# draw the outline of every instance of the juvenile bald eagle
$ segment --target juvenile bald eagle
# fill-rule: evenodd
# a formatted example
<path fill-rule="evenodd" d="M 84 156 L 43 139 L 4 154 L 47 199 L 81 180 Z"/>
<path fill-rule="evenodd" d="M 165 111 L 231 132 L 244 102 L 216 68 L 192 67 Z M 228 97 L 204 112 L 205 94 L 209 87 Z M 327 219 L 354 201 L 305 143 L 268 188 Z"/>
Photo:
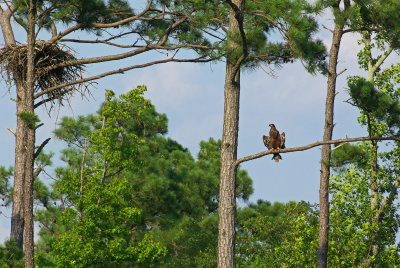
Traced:
<path fill-rule="evenodd" d="M 284 149 L 285 147 L 285 133 L 280 134 L 278 130 L 276 128 L 274 124 L 269 124 L 270 128 L 269 136 L 263 136 L 263 140 L 264 144 L 269 150 L 280 149 Z M 274 159 L 276 163 L 277 162 L 282 158 L 279 153 L 274 153 L 272 159 Z"/>

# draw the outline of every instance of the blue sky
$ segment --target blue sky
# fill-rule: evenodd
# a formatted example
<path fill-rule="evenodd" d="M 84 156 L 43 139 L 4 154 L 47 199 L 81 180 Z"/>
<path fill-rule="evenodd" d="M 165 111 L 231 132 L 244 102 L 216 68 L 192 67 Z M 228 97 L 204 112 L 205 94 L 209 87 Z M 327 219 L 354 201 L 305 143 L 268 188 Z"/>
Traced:
<path fill-rule="evenodd" d="M 53 137 L 52 132 L 55 128 L 58 120 L 63 116 L 76 116 L 82 114 L 94 113 L 104 99 L 104 92 L 106 88 L 114 90 L 118 94 L 123 93 L 139 85 L 147 85 L 148 89 L 146 95 L 161 113 L 166 113 L 169 119 L 169 131 L 168 136 L 176 140 L 196 155 L 199 149 L 199 142 L 210 137 L 217 139 L 222 137 L 223 103 L 223 93 L 225 66 L 222 62 L 215 64 L 203 64 L 171 63 L 135 70 L 101 79 L 92 91 L 92 96 L 83 99 L 78 95 L 72 99 L 70 105 L 65 106 L 48 116 L 45 110 L 41 108 L 37 112 L 45 125 L 38 130 L 37 145 L 49 137 Z M 308 74 L 299 61 L 274 71 L 274 78 L 264 70 L 242 73 L 238 158 L 266 150 L 262 141 L 262 135 L 268 134 L 267 124 L 274 123 L 279 130 L 286 132 L 286 147 L 298 147 L 323 139 L 324 111 L 326 89 L 326 77 Z M 301 152 L 282 154 L 283 160 L 277 164 L 268 156 L 245 163 L 241 166 L 248 171 L 253 180 L 254 193 L 250 200 L 254 201 L 260 199 L 285 202 L 290 200 L 318 202 L 320 163 L 321 151 L 317 148 Z M 346 75 L 365 74 L 357 69 L 357 35 L 346 35 L 343 40 L 339 58 L 339 71 L 345 68 L 349 69 L 338 78 L 335 118 L 334 138 L 366 136 L 366 132 L 357 125 L 358 110 L 344 102 L 348 97 L 345 82 Z M 10 166 L 14 164 L 14 137 L 6 128 L 15 129 L 15 104 L 9 99 L 15 96 L 13 91 L 8 92 L 3 84 L 3 92 L 0 96 L 0 107 L 2 115 L 0 133 L 0 165 Z M 118 62 L 112 62 L 99 65 L 88 66 L 87 76 L 149 59 L 161 55 L 153 54 Z M 11 211 L 1 208 L 0 223 L 0 243 L 9 236 L 9 226 Z M 112 52 L 102 47 L 83 48 L 79 46 L 75 47 L 78 57 L 86 57 Z M 58 152 L 64 145 L 53 138 L 46 147 L 46 151 Z M 330 33 L 323 29 L 318 36 L 329 48 L 330 42 Z M 17 39 L 25 43 L 25 36 L 17 34 Z M 328 27 L 330 22 L 325 15 L 324 21 Z M 55 164 L 60 164 L 56 155 Z M 84 37 L 83 31 L 79 36 Z"/>

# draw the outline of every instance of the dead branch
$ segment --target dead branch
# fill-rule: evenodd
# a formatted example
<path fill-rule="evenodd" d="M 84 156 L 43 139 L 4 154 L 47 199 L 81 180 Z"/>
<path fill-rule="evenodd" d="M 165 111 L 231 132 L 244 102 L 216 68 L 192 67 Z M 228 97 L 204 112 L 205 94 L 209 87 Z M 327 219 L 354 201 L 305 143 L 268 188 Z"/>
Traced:
<path fill-rule="evenodd" d="M 35 171 L 33 175 L 33 178 L 36 179 L 40 174 L 43 169 L 41 169 L 43 168 L 39 166 Z"/>
<path fill-rule="evenodd" d="M 15 137 L 16 135 L 15 130 L 14 132 L 11 128 L 7 128 L 7 130 L 9 130 Z"/>
<path fill-rule="evenodd" d="M 284 153 L 302 151 L 306 150 L 322 145 L 328 144 L 332 144 L 348 142 L 364 141 L 371 140 L 381 141 L 386 140 L 391 140 L 400 141 L 400 137 L 360 137 L 356 138 L 350 138 L 334 140 L 324 141 L 320 141 L 307 145 L 299 147 L 288 148 L 279 150 L 271 150 L 262 152 L 241 158 L 235 161 L 234 164 L 235 167 L 239 165 L 241 163 L 262 157 L 270 154 L 277 153 Z"/>
<path fill-rule="evenodd" d="M 36 159 L 44 147 L 51 139 L 52 138 L 47 138 L 46 140 L 42 142 L 42 143 L 39 147 L 34 154 L 34 155 L 33 159 Z"/>

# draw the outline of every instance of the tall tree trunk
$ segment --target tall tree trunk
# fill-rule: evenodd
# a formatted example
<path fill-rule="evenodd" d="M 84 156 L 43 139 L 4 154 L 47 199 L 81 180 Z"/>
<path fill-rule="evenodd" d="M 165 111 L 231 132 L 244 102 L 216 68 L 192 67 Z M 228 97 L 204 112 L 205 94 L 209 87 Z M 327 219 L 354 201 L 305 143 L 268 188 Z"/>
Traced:
<path fill-rule="evenodd" d="M 27 130 L 26 149 L 26 163 L 25 167 L 24 198 L 24 213 L 25 235 L 24 247 L 25 259 L 25 268 L 34 268 L 34 234 L 33 211 L 33 173 L 34 161 L 35 139 L 35 122 L 29 122 Z M 22 100 L 25 111 L 33 115 L 34 113 L 34 92 L 35 70 L 35 44 L 36 4 L 36 0 L 30 0 L 30 4 L 28 16 L 28 31 L 27 64 L 26 84 L 25 91 L 26 89 L 25 99 Z"/>
<path fill-rule="evenodd" d="M 14 179 L 13 194 L 13 203 L 11 223 L 11 238 L 15 239 L 18 248 L 23 249 L 24 223 L 24 183 L 26 176 L 27 157 L 29 148 L 27 143 L 28 127 L 26 123 L 22 120 L 20 116 L 17 116 L 16 142 L 15 153 Z M 17 98 L 17 115 L 26 110 L 26 96 L 25 86 L 23 80 L 24 75 L 19 75 L 13 74 L 16 82 Z"/>
<path fill-rule="evenodd" d="M 227 63 L 226 70 L 225 94 L 224 115 L 223 134 L 221 156 L 220 187 L 219 204 L 219 226 L 218 249 L 218 267 L 235 267 L 234 253 L 235 235 L 236 201 L 235 191 L 236 179 L 236 169 L 233 164 L 237 157 L 238 124 L 239 116 L 240 81 L 240 76 L 239 72 L 234 78 L 230 72 L 233 64 Z"/>
<path fill-rule="evenodd" d="M 235 192 L 236 180 L 236 170 L 234 163 L 237 158 L 238 132 L 239 124 L 240 77 L 240 69 L 235 69 L 237 62 L 227 55 L 226 64 L 226 76 L 224 90 L 224 117 L 221 156 L 220 187 L 219 202 L 219 225 L 218 248 L 218 267 L 223 268 L 230 268 L 235 267 L 235 230 L 236 208 L 236 196 Z M 229 20 L 229 28 L 228 39 L 232 38 L 232 34 L 239 31 L 239 24 L 232 9 L 231 10 Z M 233 3 L 242 10 L 245 1 L 239 0 L 234 0 Z M 230 51 L 234 50 L 239 46 L 231 40 Z"/>
<path fill-rule="evenodd" d="M 318 268 L 323 268 L 327 267 L 328 246 L 329 232 L 329 185 L 330 169 L 331 149 L 331 145 L 324 145 L 322 148 L 321 160 L 320 183 L 319 197 L 320 203 L 319 231 L 318 254 Z M 337 66 L 340 44 L 343 33 L 343 26 L 336 24 L 333 33 L 332 44 L 331 44 L 329 60 L 329 70 L 327 86 L 327 92 L 325 108 L 325 120 L 323 141 L 327 141 L 332 139 L 334 114 L 334 103 L 336 92 Z M 339 4 L 338 2 L 337 9 Z"/>
<path fill-rule="evenodd" d="M 22 249 L 23 245 L 23 233 L 24 229 L 23 212 L 23 184 L 25 161 L 25 155 L 24 151 L 26 140 L 26 130 L 24 130 L 24 124 L 18 117 L 17 121 L 16 138 L 14 175 L 13 196 L 13 201 L 10 238 L 15 240 L 18 248 Z M 12 46 L 16 44 L 14 35 L 10 20 L 12 13 L 11 9 L 14 8 L 3 10 L 0 6 L 0 23 L 4 39 L 6 46 Z M 24 85 L 23 80 L 24 74 L 20 73 L 14 73 L 13 75 L 17 92 L 17 114 L 22 111 L 23 104 L 19 100 L 24 96 Z"/>

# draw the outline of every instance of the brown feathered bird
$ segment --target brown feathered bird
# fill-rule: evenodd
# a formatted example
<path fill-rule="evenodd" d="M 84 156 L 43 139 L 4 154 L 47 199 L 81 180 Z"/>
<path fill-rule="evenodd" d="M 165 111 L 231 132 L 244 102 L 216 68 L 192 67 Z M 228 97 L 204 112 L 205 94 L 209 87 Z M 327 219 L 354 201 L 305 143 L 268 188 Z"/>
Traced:
<path fill-rule="evenodd" d="M 263 136 L 263 140 L 264 144 L 269 150 L 284 149 L 285 147 L 285 133 L 280 134 L 278 130 L 276 128 L 274 124 L 269 124 L 270 128 L 269 136 Z M 279 153 L 274 153 L 272 159 L 276 160 L 275 161 L 275 162 L 279 162 L 279 160 L 283 160 Z"/>

